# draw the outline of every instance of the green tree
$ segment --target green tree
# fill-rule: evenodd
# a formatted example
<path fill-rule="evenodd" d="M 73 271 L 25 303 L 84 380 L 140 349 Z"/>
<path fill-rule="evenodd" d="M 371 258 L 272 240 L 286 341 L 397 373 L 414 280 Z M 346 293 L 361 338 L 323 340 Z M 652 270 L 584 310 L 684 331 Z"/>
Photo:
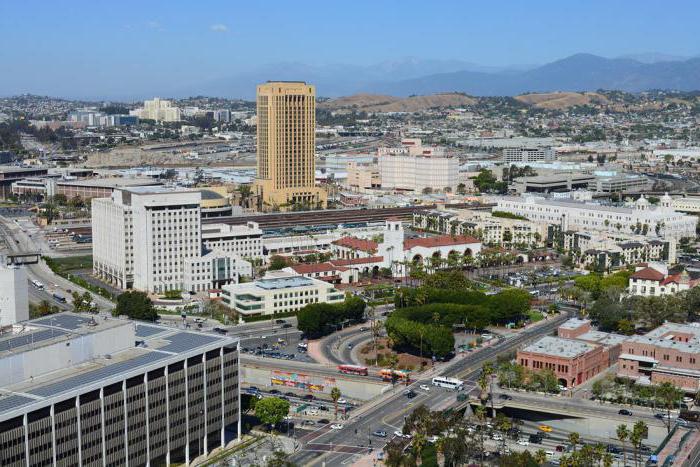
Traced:
<path fill-rule="evenodd" d="M 132 319 L 148 321 L 155 321 L 159 318 L 151 300 L 146 293 L 138 291 L 127 291 L 120 294 L 117 298 L 117 303 L 115 308 L 112 312 L 114 316 L 127 316 Z"/>
<path fill-rule="evenodd" d="M 671 429 L 671 418 L 670 414 L 676 405 L 680 403 L 680 401 L 684 394 L 684 392 L 669 382 L 663 382 L 662 384 L 658 385 L 655 391 L 657 400 L 660 400 L 667 413 L 666 414 L 665 423 L 669 433 Z"/>
<path fill-rule="evenodd" d="M 627 465 L 626 462 L 626 453 L 625 446 L 630 434 L 628 427 L 624 424 L 617 425 L 616 433 L 617 439 L 621 442 L 622 446 L 623 454 L 623 465 Z"/>
<path fill-rule="evenodd" d="M 272 457 L 267 461 L 267 467 L 297 467 L 297 465 L 289 460 L 288 454 L 281 450 L 277 450 L 272 453 Z"/>
<path fill-rule="evenodd" d="M 270 263 L 269 270 L 279 270 L 284 268 L 288 266 L 287 260 L 283 257 L 278 255 L 275 255 L 270 258 Z"/>
<path fill-rule="evenodd" d="M 267 397 L 257 401 L 255 408 L 255 415 L 262 423 L 273 426 L 285 419 L 288 416 L 290 405 L 289 401 L 275 397 Z"/>
<path fill-rule="evenodd" d="M 643 440 L 647 437 L 648 432 L 648 428 L 645 422 L 639 419 L 634 425 L 632 431 L 630 435 L 630 440 L 632 444 L 634 449 L 635 461 L 635 465 L 638 465 L 638 461 L 639 453 Z"/>
<path fill-rule="evenodd" d="M 568 436 L 568 440 L 572 447 L 573 452 L 575 453 L 578 445 L 580 441 L 580 437 L 579 433 L 575 432 L 571 432 Z"/>

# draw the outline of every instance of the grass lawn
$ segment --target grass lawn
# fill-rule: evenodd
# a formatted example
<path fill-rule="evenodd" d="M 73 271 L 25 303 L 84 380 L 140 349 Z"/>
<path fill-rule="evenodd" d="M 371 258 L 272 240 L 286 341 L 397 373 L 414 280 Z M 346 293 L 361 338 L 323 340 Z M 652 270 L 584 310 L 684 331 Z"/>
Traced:
<path fill-rule="evenodd" d="M 540 312 L 535 310 L 530 310 L 528 316 L 531 322 L 536 322 L 540 321 L 544 319 L 544 315 Z"/>
<path fill-rule="evenodd" d="M 57 258 L 51 258 L 51 262 L 61 271 L 66 272 L 74 270 L 87 269 L 92 269 L 92 254 L 88 255 L 72 256 Z"/>

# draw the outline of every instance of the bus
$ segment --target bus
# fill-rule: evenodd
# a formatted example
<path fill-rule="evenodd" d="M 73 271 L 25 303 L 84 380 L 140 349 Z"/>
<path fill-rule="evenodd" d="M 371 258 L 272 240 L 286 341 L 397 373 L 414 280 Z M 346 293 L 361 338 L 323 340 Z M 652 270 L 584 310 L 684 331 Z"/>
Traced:
<path fill-rule="evenodd" d="M 338 368 L 339 372 L 347 374 L 354 374 L 358 375 L 367 376 L 368 374 L 368 368 L 360 366 L 352 365 L 339 365 Z"/>
<path fill-rule="evenodd" d="M 394 379 L 401 382 L 406 382 L 410 381 L 410 375 L 408 371 L 402 370 L 382 369 L 379 374 L 384 381 L 391 381 Z"/>
<path fill-rule="evenodd" d="M 52 295 L 55 300 L 62 303 L 66 303 L 67 302 L 66 298 L 58 294 L 54 293 Z"/>
<path fill-rule="evenodd" d="M 452 378 L 439 376 L 432 379 L 432 385 L 445 388 L 459 391 L 464 389 L 464 381 L 454 378 Z"/>

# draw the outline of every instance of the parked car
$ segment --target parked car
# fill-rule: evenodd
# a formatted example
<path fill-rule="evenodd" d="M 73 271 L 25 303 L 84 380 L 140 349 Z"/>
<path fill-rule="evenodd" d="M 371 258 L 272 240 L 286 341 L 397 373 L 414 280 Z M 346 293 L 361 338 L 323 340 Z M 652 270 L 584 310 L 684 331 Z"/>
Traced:
<path fill-rule="evenodd" d="M 333 424 L 332 426 L 331 424 L 331 429 L 338 430 L 340 430 L 344 428 L 345 427 L 341 424 Z"/>
<path fill-rule="evenodd" d="M 499 397 L 499 399 L 504 400 L 511 400 L 513 399 L 512 396 L 511 396 L 507 394 L 500 394 Z"/>
<path fill-rule="evenodd" d="M 519 439 L 517 442 L 518 445 L 525 446 L 529 446 L 530 442 L 528 440 L 524 439 Z"/>

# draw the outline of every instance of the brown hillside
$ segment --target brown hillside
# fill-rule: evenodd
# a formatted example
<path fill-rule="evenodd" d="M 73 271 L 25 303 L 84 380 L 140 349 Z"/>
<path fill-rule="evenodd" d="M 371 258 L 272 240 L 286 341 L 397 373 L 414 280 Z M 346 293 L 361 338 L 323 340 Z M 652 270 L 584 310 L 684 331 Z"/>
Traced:
<path fill-rule="evenodd" d="M 414 112 L 437 108 L 445 108 L 466 106 L 471 105 L 477 102 L 475 98 L 455 93 L 444 93 L 435 95 L 419 96 L 414 96 L 406 98 L 400 98 L 389 96 L 373 95 L 363 94 L 330 100 L 319 104 L 319 108 L 329 109 L 329 110 L 352 109 L 359 111 L 376 112 Z"/>
<path fill-rule="evenodd" d="M 606 104 L 610 101 L 604 96 L 594 92 L 577 93 L 573 92 L 556 92 L 552 93 L 540 93 L 520 95 L 515 97 L 518 101 L 537 107 L 547 109 L 566 109 L 577 105 L 602 104 Z"/>

